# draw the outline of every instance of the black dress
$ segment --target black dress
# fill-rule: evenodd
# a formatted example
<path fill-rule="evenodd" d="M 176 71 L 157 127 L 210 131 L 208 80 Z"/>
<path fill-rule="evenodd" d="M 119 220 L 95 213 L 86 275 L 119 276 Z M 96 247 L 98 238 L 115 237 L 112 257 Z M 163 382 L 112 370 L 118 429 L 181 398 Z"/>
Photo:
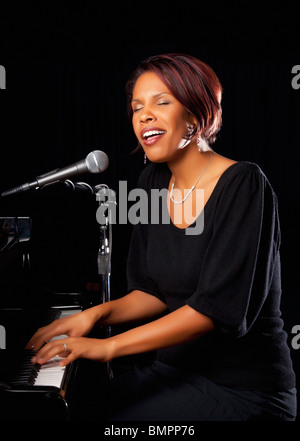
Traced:
<path fill-rule="evenodd" d="M 117 415 L 115 419 L 136 420 L 174 420 L 179 418 L 187 420 L 237 420 L 278 418 L 291 419 L 295 418 L 295 378 L 280 310 L 281 287 L 280 272 L 280 232 L 276 196 L 266 177 L 257 165 L 249 162 L 238 162 L 229 167 L 221 176 L 202 213 L 203 231 L 199 234 L 187 234 L 186 229 L 177 228 L 171 221 L 165 223 L 167 206 L 166 192 L 161 199 L 159 223 L 151 223 L 151 190 L 156 189 L 168 189 L 171 173 L 166 164 L 149 164 L 142 173 L 138 185 L 147 192 L 149 205 L 145 215 L 133 228 L 127 267 L 128 291 L 140 290 L 158 297 L 173 311 L 186 304 L 211 318 L 215 324 L 214 331 L 191 342 L 157 351 L 156 360 L 152 366 L 129 374 L 125 383 L 118 379 L 116 388 L 122 396 L 130 395 L 130 406 L 127 400 L 127 410 Z M 188 228 L 197 227 L 197 222 Z"/>

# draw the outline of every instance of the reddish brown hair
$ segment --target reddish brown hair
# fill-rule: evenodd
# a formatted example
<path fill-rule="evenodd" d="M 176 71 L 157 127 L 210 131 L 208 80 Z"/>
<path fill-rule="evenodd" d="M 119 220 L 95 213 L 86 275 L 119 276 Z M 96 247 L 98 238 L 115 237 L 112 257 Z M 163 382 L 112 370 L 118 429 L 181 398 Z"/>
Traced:
<path fill-rule="evenodd" d="M 127 83 L 126 88 L 128 104 L 128 114 L 132 118 L 132 109 L 131 104 L 134 86 L 139 76 L 148 71 L 154 72 L 165 84 L 176 99 L 182 104 L 185 109 L 197 119 L 198 124 L 191 136 L 195 135 L 198 130 L 201 134 L 202 138 L 211 144 L 215 141 L 217 133 L 220 129 L 222 121 L 222 110 L 221 105 L 222 87 L 216 74 L 207 64 L 190 55 L 170 53 L 151 57 L 142 62 L 132 73 Z"/>

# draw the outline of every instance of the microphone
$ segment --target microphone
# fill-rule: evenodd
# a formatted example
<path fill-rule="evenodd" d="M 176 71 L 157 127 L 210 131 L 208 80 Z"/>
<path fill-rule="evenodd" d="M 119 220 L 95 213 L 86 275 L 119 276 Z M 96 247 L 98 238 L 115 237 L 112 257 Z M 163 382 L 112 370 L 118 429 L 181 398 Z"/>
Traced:
<path fill-rule="evenodd" d="M 107 169 L 109 162 L 108 156 L 104 152 L 99 150 L 96 150 L 89 153 L 85 159 L 63 168 L 54 170 L 38 177 L 34 181 L 26 183 L 17 187 L 4 191 L 1 195 L 2 197 L 14 194 L 28 190 L 33 188 L 37 189 L 49 184 L 68 179 L 72 176 L 88 172 L 93 173 L 99 173 L 104 171 Z"/>

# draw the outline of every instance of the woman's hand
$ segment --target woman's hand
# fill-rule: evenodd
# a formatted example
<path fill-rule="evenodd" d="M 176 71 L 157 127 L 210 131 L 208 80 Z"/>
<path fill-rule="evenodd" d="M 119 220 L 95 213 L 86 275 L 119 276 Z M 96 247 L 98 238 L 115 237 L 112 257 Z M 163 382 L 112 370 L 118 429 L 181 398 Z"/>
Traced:
<path fill-rule="evenodd" d="M 57 320 L 48 325 L 37 330 L 26 346 L 26 349 L 38 350 L 53 337 L 60 335 L 66 335 L 70 337 L 80 337 L 88 335 L 96 324 L 106 326 L 128 322 L 136 320 L 148 319 L 163 312 L 167 309 L 168 306 L 152 295 L 139 291 L 134 291 L 129 294 L 119 299 L 98 305 L 66 318 Z"/>
<path fill-rule="evenodd" d="M 66 366 L 70 363 L 79 358 L 82 358 L 104 362 L 111 360 L 111 344 L 109 339 L 99 339 L 80 337 L 68 337 L 70 338 L 56 340 L 49 342 L 38 351 L 35 356 L 31 359 L 32 363 L 43 364 L 55 356 L 66 357 L 58 363 L 61 366 Z"/>
<path fill-rule="evenodd" d="M 79 337 L 87 335 L 92 329 L 94 325 L 94 321 L 91 316 L 90 310 L 85 310 L 85 311 L 78 313 L 66 318 L 60 319 L 54 321 L 50 324 L 44 327 L 39 328 L 35 333 L 27 344 L 25 349 L 29 349 L 37 351 L 46 343 L 54 337 L 61 335 L 66 335 L 72 337 Z"/>

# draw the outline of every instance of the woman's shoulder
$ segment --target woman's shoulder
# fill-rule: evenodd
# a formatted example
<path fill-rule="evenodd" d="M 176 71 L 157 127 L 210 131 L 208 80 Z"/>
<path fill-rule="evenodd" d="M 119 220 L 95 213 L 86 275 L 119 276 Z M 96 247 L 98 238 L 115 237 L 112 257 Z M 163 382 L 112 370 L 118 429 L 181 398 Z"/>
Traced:
<path fill-rule="evenodd" d="M 244 160 L 239 161 L 235 160 L 219 155 L 217 155 L 215 163 L 216 163 L 216 171 L 221 177 L 223 174 L 227 175 L 231 175 L 247 173 L 251 172 L 259 174 L 265 176 L 262 170 L 257 163 Z"/>
<path fill-rule="evenodd" d="M 240 161 L 236 161 L 228 159 L 221 156 L 218 162 L 218 167 L 217 172 L 219 175 L 220 181 L 228 182 L 229 180 L 233 180 L 237 181 L 242 180 L 249 178 L 267 181 L 267 177 L 259 165 L 256 163 L 244 160 Z"/>
<path fill-rule="evenodd" d="M 243 192 L 246 194 L 260 194 L 260 195 L 268 193 L 273 198 L 277 199 L 275 192 L 269 180 L 263 170 L 257 163 L 244 160 L 240 161 L 235 161 L 226 168 L 220 176 L 217 186 L 220 194 L 229 192 Z"/>

